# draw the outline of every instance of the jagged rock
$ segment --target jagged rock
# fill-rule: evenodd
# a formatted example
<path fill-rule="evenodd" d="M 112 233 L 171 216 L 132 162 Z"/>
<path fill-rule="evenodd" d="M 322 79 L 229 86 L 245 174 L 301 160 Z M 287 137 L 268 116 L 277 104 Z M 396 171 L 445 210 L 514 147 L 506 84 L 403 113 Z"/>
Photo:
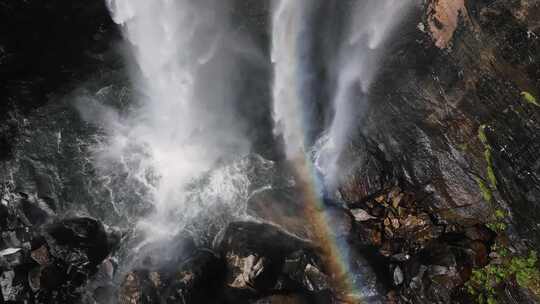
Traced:
<path fill-rule="evenodd" d="M 118 304 L 144 304 L 159 303 L 160 299 L 157 287 L 151 280 L 147 271 L 132 271 L 126 275 L 119 292 Z"/>
<path fill-rule="evenodd" d="M 447 1 L 433 1 L 429 4 L 427 13 L 428 19 L 429 29 L 437 47 L 442 48 L 447 47 L 453 37 L 461 18 L 467 18 L 467 11 L 465 8 L 465 0 L 449 0 Z"/>
<path fill-rule="evenodd" d="M 8 249 L 1 250 L 0 253 L 0 260 L 2 261 L 0 265 L 9 268 L 7 269 L 12 269 L 19 265 L 23 262 L 23 253 L 22 248 L 6 248 Z"/>
<path fill-rule="evenodd" d="M 290 279 L 294 281 L 305 290 L 316 293 L 331 289 L 329 277 L 323 273 L 317 263 L 311 255 L 305 251 L 299 250 L 286 257 L 283 267 L 283 273 Z"/>
<path fill-rule="evenodd" d="M 253 297 L 258 294 L 298 290 L 306 292 L 318 292 L 330 288 L 329 282 L 326 275 L 321 270 L 313 244 L 289 234 L 275 226 L 250 222 L 236 222 L 230 224 L 221 235 L 217 243 L 219 250 L 225 258 L 227 263 L 228 275 L 226 281 L 227 286 L 231 289 L 233 294 L 243 294 L 249 297 Z"/>
<path fill-rule="evenodd" d="M 54 217 L 55 213 L 47 203 L 46 201 L 35 196 L 30 196 L 25 194 L 23 199 L 19 200 L 20 208 L 29 224 L 33 226 L 39 226 L 44 224 Z"/>
<path fill-rule="evenodd" d="M 35 261 L 40 265 L 43 266 L 48 265 L 50 261 L 49 254 L 47 247 L 43 245 L 38 248 L 32 251 L 31 254 L 31 258 Z"/>
<path fill-rule="evenodd" d="M 48 240 L 49 242 L 50 253 L 57 258 L 67 257 L 71 259 L 82 261 L 81 259 L 86 260 L 90 263 L 89 267 L 95 267 L 106 258 L 110 251 L 107 234 L 102 224 L 97 220 L 90 218 L 72 218 L 59 221 L 47 227 L 47 232 L 50 237 Z"/>
<path fill-rule="evenodd" d="M 389 162 L 386 159 L 384 154 L 375 143 L 362 136 L 358 136 L 347 146 L 345 151 L 341 155 L 339 160 L 340 174 L 337 183 L 337 187 L 341 198 L 347 203 L 352 204 L 364 201 L 366 199 L 391 186 L 394 181 L 394 173 Z"/>
<path fill-rule="evenodd" d="M 404 265 L 405 285 L 402 293 L 413 302 L 424 303 L 449 303 L 453 293 L 456 289 L 464 284 L 466 276 L 468 260 L 460 258 L 465 255 L 464 249 L 452 247 L 447 244 L 435 242 L 427 247 L 416 256 Z"/>
<path fill-rule="evenodd" d="M 163 282 L 164 286 L 161 288 L 166 288 L 165 294 L 166 296 L 166 303 L 212 303 L 218 300 L 222 295 L 222 290 L 226 272 L 226 267 L 224 261 L 215 253 L 207 249 L 198 250 L 194 255 L 184 262 L 175 273 L 174 276 L 170 282 Z M 154 283 L 159 286 L 155 279 Z"/>
<path fill-rule="evenodd" d="M 376 217 L 372 216 L 366 211 L 362 209 L 354 209 L 352 210 L 351 211 L 353 216 L 356 221 L 362 222 L 374 219 L 376 219 Z"/>
<path fill-rule="evenodd" d="M 393 284 L 397 286 L 402 284 L 404 280 L 404 275 L 400 267 L 398 266 L 397 265 L 394 269 L 393 276 Z"/>
<path fill-rule="evenodd" d="M 19 222 L 30 225 L 23 230 L 22 236 L 27 240 L 22 248 L 7 248 L 0 251 L 3 293 L 4 300 L 21 301 L 31 301 L 35 303 L 72 303 L 81 297 L 83 291 L 79 289 L 97 270 L 97 266 L 110 254 L 110 240 L 101 223 L 96 220 L 88 218 L 74 218 L 59 220 L 40 229 L 39 225 L 53 219 L 47 215 L 47 221 L 31 221 L 26 219 Z M 25 216 L 32 213 L 22 214 L 18 215 Z M 6 243 L 5 234 L 4 235 L 4 243 Z"/>
<path fill-rule="evenodd" d="M 37 292 L 41 287 L 41 270 L 39 267 L 35 267 L 28 272 L 28 284 L 31 289 L 33 292 Z"/>
<path fill-rule="evenodd" d="M 86 301 L 92 303 L 95 301 L 100 304 L 103 303 L 110 303 L 118 299 L 118 287 L 115 281 L 118 267 L 116 259 L 112 258 L 106 258 L 99 266 L 97 272 L 87 285 L 86 290 L 88 291 L 86 295 L 87 299 Z"/>
<path fill-rule="evenodd" d="M 215 253 L 207 249 L 197 249 L 189 258 L 184 257 L 184 261 L 176 265 L 155 265 L 151 267 L 153 269 L 138 269 L 130 272 L 125 276 L 120 288 L 118 299 L 119 303 L 139 304 L 148 303 L 213 303 L 222 296 L 221 289 L 223 285 L 225 273 L 225 265 L 222 259 Z"/>
<path fill-rule="evenodd" d="M 15 272 L 11 270 L 12 271 L 4 271 L 0 276 L 0 282 L 1 292 L 3 296 L 3 301 L 15 301 L 19 300 L 18 292 L 19 288 L 14 281 L 15 277 Z"/>

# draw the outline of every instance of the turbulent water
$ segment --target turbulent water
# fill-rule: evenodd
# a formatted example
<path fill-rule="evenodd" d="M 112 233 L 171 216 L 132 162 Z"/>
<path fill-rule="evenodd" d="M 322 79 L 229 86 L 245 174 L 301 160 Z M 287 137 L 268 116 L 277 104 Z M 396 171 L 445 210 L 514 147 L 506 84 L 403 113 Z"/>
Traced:
<path fill-rule="evenodd" d="M 219 0 L 107 0 L 114 22 L 119 24 L 130 47 L 130 55 L 135 65 L 130 74 L 134 87 L 140 88 L 134 104 L 127 110 L 119 112 L 101 104 L 81 103 L 78 108 L 87 121 L 99 120 L 107 135 L 95 145 L 93 159 L 104 180 L 115 180 L 107 183 L 113 200 L 114 192 L 125 193 L 121 184 L 132 184 L 129 190 L 153 205 L 153 212 L 138 222 L 138 227 L 152 237 L 139 245 L 188 229 L 209 241 L 233 217 L 245 217 L 245 205 L 251 194 L 272 185 L 276 168 L 272 162 L 250 153 L 252 143 L 247 135 L 249 128 L 256 128 L 239 108 L 247 103 L 236 100 L 239 87 L 232 76 L 238 69 L 238 61 L 249 48 L 233 29 L 228 2 Z M 322 58 L 314 56 L 317 37 L 314 28 L 321 5 L 307 0 L 275 0 L 272 7 L 268 58 L 263 59 L 272 67 L 271 104 L 274 136 L 283 138 L 286 158 L 306 164 L 314 161 L 326 187 L 332 190 L 339 175 L 338 160 L 367 104 L 367 97 L 384 51 L 384 44 L 413 0 L 374 0 L 354 2 L 347 7 L 344 22 L 324 24 L 338 27 L 342 42 L 333 48 L 339 50 Z M 327 87 L 331 112 L 324 115 L 332 118 L 314 146 L 310 145 L 312 125 L 322 123 L 306 113 L 314 101 L 311 92 L 318 85 Z M 314 66 L 323 66 L 328 70 L 325 81 L 331 84 L 313 82 Z M 318 175 L 305 178 L 307 188 L 320 191 Z M 329 244 L 345 253 L 349 249 Z M 310 172 L 305 168 L 297 168 L 299 172 Z M 362 293 L 372 290 L 361 286 Z M 345 260 L 346 254 L 334 258 Z M 317 57 L 323 62 L 313 62 Z"/>
<path fill-rule="evenodd" d="M 229 21 L 222 0 L 177 1 L 161 0 L 152 1 L 140 0 L 108 0 L 108 5 L 115 22 L 121 25 L 127 41 L 131 44 L 133 57 L 138 68 L 131 73 L 135 84 L 143 90 L 137 105 L 126 115 L 119 115 L 108 109 L 99 111 L 106 116 L 109 139 L 100 146 L 96 158 L 99 166 L 113 162 L 123 163 L 130 178 L 135 179 L 150 192 L 149 198 L 155 206 L 155 215 L 146 221 L 145 227 L 160 232 L 173 232 L 179 229 L 177 214 L 196 214 L 195 206 L 187 206 L 186 201 L 189 195 L 188 185 L 219 164 L 246 154 L 249 149 L 249 142 L 245 139 L 242 121 L 238 118 L 233 104 L 234 84 L 228 80 L 235 66 L 235 57 L 231 46 L 238 47 L 238 43 L 228 30 Z M 82 112 L 90 112 L 83 107 Z"/>

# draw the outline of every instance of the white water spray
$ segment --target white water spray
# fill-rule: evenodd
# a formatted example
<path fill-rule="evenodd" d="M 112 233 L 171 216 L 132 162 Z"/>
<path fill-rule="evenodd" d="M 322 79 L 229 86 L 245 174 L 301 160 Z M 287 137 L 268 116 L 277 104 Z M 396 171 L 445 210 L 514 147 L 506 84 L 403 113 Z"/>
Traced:
<path fill-rule="evenodd" d="M 172 233 L 182 228 L 182 217 L 191 206 L 186 205 L 187 194 L 186 186 L 220 162 L 247 153 L 249 145 L 243 134 L 243 127 L 235 112 L 232 102 L 234 85 L 229 80 L 235 64 L 234 49 L 240 41 L 235 41 L 228 30 L 229 20 L 222 0 L 106 0 L 115 22 L 122 25 L 125 37 L 132 45 L 135 59 L 140 70 L 139 85 L 143 90 L 145 96 L 140 102 L 140 107 L 124 118 L 112 115 L 108 130 L 111 140 L 98 156 L 99 160 L 115 160 L 127 164 L 129 176 L 137 179 L 149 189 L 156 212 L 144 226 L 157 232 Z M 197 213 L 190 209 L 189 214 Z"/>
<path fill-rule="evenodd" d="M 383 52 L 382 47 L 396 26 L 407 12 L 414 0 L 366 0 L 357 2 L 350 18 L 347 33 L 347 38 L 341 46 L 337 63 L 337 87 L 333 98 L 334 116 L 327 135 L 322 137 L 326 142 L 322 148 L 318 166 L 322 168 L 328 188 L 332 191 L 337 182 L 339 169 L 338 162 L 344 148 L 349 141 L 350 133 L 356 127 L 367 104 L 367 96 L 377 71 Z"/>
<path fill-rule="evenodd" d="M 301 78 L 302 73 L 299 55 L 299 50 L 303 47 L 301 34 L 305 27 L 305 17 L 308 0 L 280 0 L 275 4 L 272 20 L 272 52 L 271 57 L 274 68 L 273 99 L 273 113 L 275 124 L 274 134 L 283 136 L 287 157 L 291 159 L 302 157 L 305 151 L 304 142 L 305 131 L 302 118 L 303 104 L 301 88 Z"/>

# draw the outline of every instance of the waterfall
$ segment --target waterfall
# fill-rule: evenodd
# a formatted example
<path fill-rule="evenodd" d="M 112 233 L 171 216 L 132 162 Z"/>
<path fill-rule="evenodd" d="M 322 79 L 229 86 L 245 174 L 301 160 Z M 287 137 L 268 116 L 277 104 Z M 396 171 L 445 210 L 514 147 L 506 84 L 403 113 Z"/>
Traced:
<path fill-rule="evenodd" d="M 343 30 L 344 38 L 333 57 L 323 59 L 327 62 L 306 62 L 311 50 L 310 40 L 315 33 L 310 32 L 311 9 L 316 6 L 315 2 L 300 0 L 277 0 L 273 9 L 272 24 L 272 49 L 271 58 L 274 68 L 273 97 L 273 114 L 275 125 L 274 134 L 283 136 L 286 155 L 290 160 L 303 157 L 307 150 L 320 148 L 322 151 L 316 151 L 318 168 L 322 171 L 327 187 L 332 190 L 336 183 L 339 171 L 338 161 L 344 147 L 350 140 L 351 131 L 357 126 L 367 105 L 367 97 L 384 51 L 383 47 L 392 32 L 415 0 L 377 0 L 355 1 L 351 4 L 343 4 L 351 6 Z M 331 81 L 335 84 L 330 102 L 333 108 L 333 116 L 330 124 L 315 147 L 306 147 L 306 137 L 310 124 L 319 123 L 309 120 L 305 112 L 308 104 L 313 101 L 308 98 L 311 89 L 306 80 L 310 75 L 308 66 L 316 64 L 326 65 L 331 72 Z"/>
<path fill-rule="evenodd" d="M 139 69 L 131 76 L 143 90 L 138 106 L 125 117 L 121 118 L 114 116 L 116 120 L 109 129 L 111 138 L 102 154 L 102 158 L 113 158 L 128 164 L 128 175 L 141 181 L 152 193 L 151 198 L 155 208 L 155 215 L 146 221 L 148 228 L 158 232 L 173 233 L 182 227 L 182 218 L 195 212 L 186 203 L 186 186 L 212 168 L 219 162 L 248 153 L 249 144 L 243 135 L 243 127 L 237 116 L 232 102 L 234 85 L 228 80 L 233 70 L 236 57 L 230 49 L 238 42 L 230 33 L 227 11 L 223 0 L 106 0 L 113 20 L 121 26 L 126 39 L 131 45 L 133 56 Z"/>
<path fill-rule="evenodd" d="M 302 77 L 304 72 L 300 57 L 301 51 L 305 46 L 305 36 L 303 36 L 307 30 L 306 15 L 309 1 L 301 0 L 280 0 L 274 6 L 272 20 L 272 46 L 271 59 L 274 66 L 273 99 L 273 116 L 275 123 L 274 134 L 283 136 L 285 146 L 285 154 L 290 159 L 302 157 L 305 152 L 305 133 L 303 117 L 304 106 Z"/>
<path fill-rule="evenodd" d="M 346 36 L 340 47 L 337 58 L 334 62 L 334 66 L 336 78 L 336 88 L 333 94 L 332 103 L 334 110 L 333 119 L 325 135 L 321 139 L 323 143 L 321 149 L 318 167 L 322 169 L 327 187 L 331 190 L 336 186 L 340 168 L 338 164 L 339 158 L 350 139 L 351 133 L 358 125 L 366 109 L 370 87 L 376 75 L 384 51 L 383 46 L 396 26 L 408 11 L 415 0 L 364 0 L 366 1 L 355 1 L 346 30 Z"/>

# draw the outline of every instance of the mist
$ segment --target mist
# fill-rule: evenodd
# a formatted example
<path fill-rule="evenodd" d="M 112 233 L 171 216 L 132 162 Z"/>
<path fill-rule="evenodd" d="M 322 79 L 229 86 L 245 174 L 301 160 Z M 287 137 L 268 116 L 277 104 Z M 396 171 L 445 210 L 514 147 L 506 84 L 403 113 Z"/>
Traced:
<path fill-rule="evenodd" d="M 130 75 L 135 87 L 140 88 L 141 92 L 127 114 L 118 114 L 112 109 L 85 103 L 78 107 L 86 120 L 93 120 L 92 116 L 99 116 L 100 124 L 108 135 L 107 140 L 96 147 L 95 167 L 106 167 L 112 162 L 123 163 L 129 179 L 136 179 L 140 187 L 145 188 L 154 207 L 153 215 L 144 219 L 140 224 L 152 235 L 171 235 L 182 228 L 182 221 L 188 209 L 186 187 L 195 180 L 218 165 L 241 157 L 249 152 L 250 144 L 245 135 L 246 125 L 235 109 L 235 90 L 239 89 L 235 81 L 235 65 L 242 57 L 254 55 L 245 41 L 231 30 L 226 2 L 218 0 L 154 0 L 106 0 L 113 19 L 120 26 L 125 38 L 129 43 L 136 67 Z M 196 214 L 195 206 L 189 206 L 189 214 Z"/>
<path fill-rule="evenodd" d="M 273 116 L 275 124 L 274 131 L 275 136 L 282 136 L 285 144 L 285 155 L 289 158 L 296 158 L 305 154 L 305 122 L 303 116 L 305 99 L 302 91 L 304 88 L 302 76 L 306 73 L 300 57 L 302 50 L 306 48 L 307 33 L 309 25 L 306 20 L 310 5 L 309 1 L 299 0 L 281 0 L 274 3 L 272 21 L 272 45 L 271 58 L 274 68 L 273 93 Z"/>

